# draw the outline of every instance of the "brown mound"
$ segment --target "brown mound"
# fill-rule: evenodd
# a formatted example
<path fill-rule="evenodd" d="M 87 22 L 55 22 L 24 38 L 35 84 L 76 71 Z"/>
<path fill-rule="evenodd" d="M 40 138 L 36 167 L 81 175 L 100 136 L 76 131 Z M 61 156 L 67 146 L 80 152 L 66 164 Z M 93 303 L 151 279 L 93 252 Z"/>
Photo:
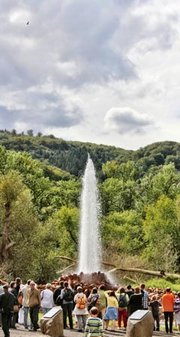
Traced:
<path fill-rule="evenodd" d="M 62 281 L 70 281 L 70 283 L 73 288 L 78 284 L 82 284 L 83 286 L 83 288 L 88 288 L 93 286 L 98 287 L 103 284 L 107 290 L 110 289 L 114 289 L 114 286 L 110 281 L 105 273 L 98 271 L 100 272 L 96 272 L 89 274 L 85 274 L 82 272 L 79 274 L 74 273 L 72 274 L 62 275 L 59 280 L 59 282 Z"/>

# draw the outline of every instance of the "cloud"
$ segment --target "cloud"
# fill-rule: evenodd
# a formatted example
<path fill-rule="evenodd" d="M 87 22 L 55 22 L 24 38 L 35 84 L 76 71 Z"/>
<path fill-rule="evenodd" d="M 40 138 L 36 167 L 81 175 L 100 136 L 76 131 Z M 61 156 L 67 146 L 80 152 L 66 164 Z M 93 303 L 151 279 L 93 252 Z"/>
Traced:
<path fill-rule="evenodd" d="M 141 114 L 135 110 L 128 107 L 121 107 L 117 108 L 112 108 L 108 111 L 107 112 L 104 119 L 105 125 L 106 130 L 112 131 L 112 130 L 117 132 L 121 134 L 129 133 L 141 133 L 145 132 L 146 127 L 152 125 L 152 121 L 150 120 L 148 116 Z"/>
<path fill-rule="evenodd" d="M 36 83 L 42 83 L 49 78 L 58 84 L 62 83 L 70 88 L 95 83 L 103 84 L 116 79 L 128 80 L 136 77 L 136 71 L 134 66 L 127 56 L 117 49 L 111 44 L 111 40 L 119 25 L 119 21 L 116 11 L 116 7 L 115 3 L 107 1 L 105 6 L 95 0 L 89 1 L 85 0 L 67 1 L 62 1 L 61 5 L 59 1 L 55 1 L 49 6 L 40 1 L 38 6 L 34 3 L 22 6 L 21 2 L 17 0 L 16 5 L 11 4 L 11 7 L 4 7 L 6 12 L 0 15 L 1 23 L 4 28 L 4 36 L 1 43 L 1 56 L 0 71 L 3 75 L 1 84 L 11 85 L 12 89 L 15 86 L 21 88 L 30 86 Z M 66 72 L 67 68 L 62 65 L 73 65 L 75 69 L 73 72 Z M 26 25 L 28 19 L 30 24 Z M 108 14 L 112 11 L 112 15 Z"/>
<path fill-rule="evenodd" d="M 60 94 L 39 92 L 35 91 L 36 92 L 27 92 L 25 98 L 20 97 L 16 97 L 16 103 L 8 107 L 1 105 L 0 108 L 0 123 L 2 128 L 10 129 L 17 128 L 19 132 L 24 130 L 19 130 L 22 125 L 26 130 L 31 128 L 35 131 L 42 131 L 46 128 L 66 128 L 74 126 L 79 124 L 83 119 L 83 114 L 81 109 L 77 103 L 73 99 Z"/>
<path fill-rule="evenodd" d="M 158 140 L 161 136 L 165 139 L 175 137 L 179 139 L 179 131 L 174 132 L 174 127 L 177 123 L 174 118 L 180 103 L 179 93 L 179 55 L 180 43 L 179 36 L 180 32 L 179 23 L 180 4 L 179 0 L 167 0 L 164 6 L 164 0 L 90 0 L 53 0 L 49 1 L 37 0 L 26 1 L 16 0 L 2 0 L 0 13 L 1 31 L 0 48 L 1 52 L 0 65 L 0 88 L 1 92 L 0 103 L 0 126 L 8 129 L 15 128 L 19 130 L 27 129 L 56 130 L 56 135 L 77 139 L 114 144 L 119 145 L 120 134 L 124 134 L 122 138 L 125 146 L 141 146 L 142 142 Z M 155 128 L 151 128 L 153 122 L 161 127 L 161 132 L 155 133 Z M 99 126 L 105 122 L 107 132 L 105 135 Z M 166 127 L 168 123 L 172 123 L 172 131 L 168 131 Z M 149 132 L 144 138 L 140 136 L 147 128 Z M 135 107 L 136 111 L 129 108 L 121 108 L 130 106 Z M 134 135 L 133 140 L 129 137 L 129 133 Z M 145 116 L 138 111 L 146 112 Z M 171 121 L 168 120 L 171 113 Z M 28 20 L 30 24 L 26 25 Z"/>

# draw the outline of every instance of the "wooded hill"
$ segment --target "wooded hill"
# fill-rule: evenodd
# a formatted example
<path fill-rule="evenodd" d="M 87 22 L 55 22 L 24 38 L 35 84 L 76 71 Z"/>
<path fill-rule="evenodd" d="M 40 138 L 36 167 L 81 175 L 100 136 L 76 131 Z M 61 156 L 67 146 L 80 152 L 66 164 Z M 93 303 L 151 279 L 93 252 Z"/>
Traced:
<path fill-rule="evenodd" d="M 11 278 L 15 276 L 21 276 L 25 279 L 30 278 L 47 282 L 57 276 L 57 271 L 67 267 L 67 262 L 58 257 L 64 255 L 74 260 L 78 259 L 79 203 L 81 188 L 81 178 L 89 152 L 98 171 L 99 188 L 102 206 L 101 223 L 101 232 L 103 251 L 103 261 L 125 269 L 141 268 L 172 273 L 180 272 L 180 144 L 175 142 L 163 142 L 150 145 L 136 151 L 129 151 L 110 146 L 76 142 L 67 142 L 53 136 L 33 135 L 31 130 L 25 135 L 18 135 L 14 132 L 0 131 L 0 260 L 1 264 L 0 277 Z M 129 273 L 128 277 L 135 277 Z"/>
<path fill-rule="evenodd" d="M 146 172 L 150 167 L 167 164 L 173 162 L 178 170 L 180 170 L 180 143 L 168 141 L 156 143 L 137 150 L 138 151 L 126 150 L 113 146 L 99 145 L 91 143 L 87 143 L 71 141 L 67 141 L 57 138 L 52 135 L 44 136 L 40 133 L 36 136 L 33 136 L 33 131 L 29 130 L 28 135 L 21 134 L 17 134 L 15 130 L 11 132 L 0 130 L 0 145 L 3 145 L 7 149 L 18 151 L 25 151 L 31 154 L 33 158 L 38 159 L 41 161 L 45 161 L 49 164 L 55 166 L 76 176 L 79 177 L 83 174 L 87 158 L 87 153 L 89 153 L 99 174 L 102 169 L 102 164 L 114 160 L 121 164 L 130 160 L 135 161 L 137 165 L 141 168 L 142 172 Z"/>

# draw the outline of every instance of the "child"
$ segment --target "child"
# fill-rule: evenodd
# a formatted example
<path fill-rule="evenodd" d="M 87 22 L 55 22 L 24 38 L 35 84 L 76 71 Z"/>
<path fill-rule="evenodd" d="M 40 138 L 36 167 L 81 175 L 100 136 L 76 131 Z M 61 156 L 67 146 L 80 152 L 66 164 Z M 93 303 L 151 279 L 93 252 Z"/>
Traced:
<path fill-rule="evenodd" d="M 85 330 L 85 337 L 103 337 L 103 324 L 102 319 L 101 319 L 97 317 L 98 313 L 98 309 L 96 307 L 92 307 L 90 310 L 90 316 L 87 320 Z"/>
<path fill-rule="evenodd" d="M 159 331 L 160 331 L 160 321 L 159 312 L 159 308 L 161 305 L 157 299 L 157 296 L 155 295 L 153 295 L 151 300 L 150 301 L 149 306 L 151 307 L 152 311 L 152 313 L 156 326 L 154 326 L 154 330 Z"/>

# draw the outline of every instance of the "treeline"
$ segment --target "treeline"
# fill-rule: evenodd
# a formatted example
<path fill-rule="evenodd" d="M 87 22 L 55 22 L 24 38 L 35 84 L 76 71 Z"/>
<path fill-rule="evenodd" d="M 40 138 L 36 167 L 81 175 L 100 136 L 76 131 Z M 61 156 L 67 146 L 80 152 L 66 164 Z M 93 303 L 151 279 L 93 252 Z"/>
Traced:
<path fill-rule="evenodd" d="M 65 262 L 57 257 L 64 255 L 76 260 L 78 256 L 79 204 L 81 189 L 80 173 L 84 171 L 88 151 L 92 157 L 99 172 L 99 187 L 102 207 L 101 224 L 101 232 L 103 248 L 103 260 L 117 265 L 149 269 L 162 270 L 166 272 L 180 272 L 180 198 L 179 143 L 169 142 L 153 144 L 137 151 L 128 151 L 112 147 L 63 141 L 52 136 L 32 135 L 19 135 L 1 131 L 0 136 L 0 141 L 4 146 L 0 146 L 0 258 L 2 266 L 0 276 L 21 276 L 25 279 L 31 277 L 37 280 L 49 281 L 57 275 L 57 271 L 62 269 L 66 266 Z M 51 157 L 58 161 L 52 163 L 49 157 L 43 155 L 51 152 Z M 63 165 L 68 166 L 69 170 L 62 170 Z M 38 157 L 38 153 L 44 154 Z"/>
<path fill-rule="evenodd" d="M 54 137 L 53 135 L 45 136 L 39 133 L 35 136 L 33 134 L 33 130 L 28 130 L 26 135 L 24 134 L 18 134 L 14 129 L 12 132 L 0 130 L 0 144 L 11 150 L 20 151 L 25 151 L 31 154 L 34 159 L 38 159 L 41 161 L 45 161 L 49 164 L 62 169 L 78 177 L 82 176 L 85 166 L 88 152 L 92 158 L 100 179 L 103 179 L 102 174 L 102 165 L 108 161 L 116 160 L 120 164 L 129 160 L 135 161 L 140 168 L 142 174 L 146 173 L 152 166 L 158 166 L 170 163 L 174 163 L 176 169 L 180 170 L 180 143 L 167 141 L 152 144 L 136 151 L 126 150 L 112 146 L 100 145 L 89 143 L 67 141 Z"/>
<path fill-rule="evenodd" d="M 113 159 L 117 159 L 122 162 L 127 160 L 131 158 L 131 151 L 125 150 L 111 146 L 99 145 L 88 143 L 76 142 L 70 141 L 66 141 L 60 138 L 57 138 L 52 135 L 46 136 L 41 135 L 43 134 L 38 134 L 34 137 L 32 130 L 29 130 L 27 135 L 21 134 L 17 134 L 14 129 L 12 132 L 0 130 L 0 145 L 2 145 L 7 149 L 18 151 L 25 151 L 31 154 L 34 159 L 38 159 L 41 161 L 45 161 L 50 164 L 54 166 L 58 167 L 78 177 L 82 176 L 86 164 L 88 152 L 93 160 L 95 166 L 98 173 L 101 171 L 102 164 Z"/>

